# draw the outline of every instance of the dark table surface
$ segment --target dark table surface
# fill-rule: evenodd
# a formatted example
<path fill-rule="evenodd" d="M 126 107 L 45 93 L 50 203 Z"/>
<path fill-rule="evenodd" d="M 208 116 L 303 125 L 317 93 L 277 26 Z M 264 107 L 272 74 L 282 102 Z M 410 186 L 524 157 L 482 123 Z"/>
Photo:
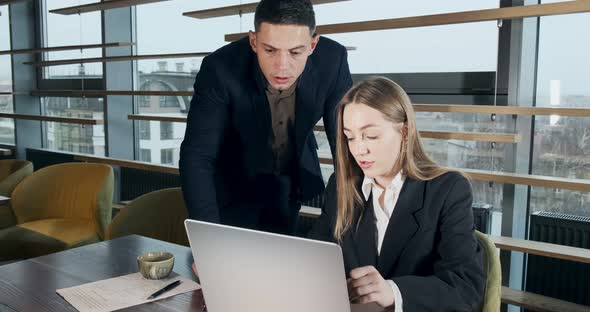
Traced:
<path fill-rule="evenodd" d="M 45 256 L 0 266 L 0 312 L 25 311 L 77 311 L 56 293 L 56 289 L 69 287 L 137 272 L 137 256 L 149 251 L 168 251 L 175 255 L 174 272 L 191 279 L 195 280 L 191 270 L 192 256 L 190 248 L 157 240 L 136 235 L 132 235 L 108 241 L 101 242 Z M 157 301 L 125 309 L 120 311 L 203 311 L 204 303 L 201 290 L 197 290 Z"/>

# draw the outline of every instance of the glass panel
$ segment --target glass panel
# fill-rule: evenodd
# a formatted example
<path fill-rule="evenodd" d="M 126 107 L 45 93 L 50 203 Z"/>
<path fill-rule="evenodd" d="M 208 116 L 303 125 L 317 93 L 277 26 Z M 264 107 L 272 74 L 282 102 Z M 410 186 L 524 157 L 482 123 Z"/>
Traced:
<path fill-rule="evenodd" d="M 550 16 L 540 18 L 539 37 L 538 68 L 536 106 L 577 107 L 590 108 L 590 92 L 586 77 L 590 67 L 590 45 L 588 40 L 579 40 L 590 36 L 590 13 Z M 533 174 L 586 180 L 590 180 L 590 118 L 556 116 L 536 116 L 535 121 L 532 167 Z M 588 209 L 590 193 L 535 187 L 531 191 L 531 212 L 544 211 L 586 216 L 590 216 Z"/>
<path fill-rule="evenodd" d="M 76 15 L 65 15 L 49 13 L 49 10 L 97 2 L 94 0 L 46 0 L 46 4 L 45 19 L 46 17 L 44 46 L 48 47 L 59 46 L 97 44 L 102 43 L 102 30 L 101 11 L 93 12 Z M 93 78 L 100 78 L 102 75 L 102 63 L 89 63 L 82 65 L 63 65 L 59 66 L 45 67 L 44 74 L 46 78 L 58 79 Z M 86 49 L 84 50 L 74 50 L 50 52 L 45 54 L 45 60 L 75 59 L 97 57 L 102 57 L 102 49 Z"/>
<path fill-rule="evenodd" d="M 240 1 L 207 1 L 201 2 L 175 0 L 136 7 L 137 54 L 155 54 L 205 52 L 211 52 L 226 44 L 224 40 L 224 34 L 240 31 L 240 16 L 234 16 L 200 20 L 182 16 L 183 12 L 222 6 L 240 4 Z M 196 74 L 200 67 L 202 57 L 183 58 L 152 60 L 143 60 L 135 62 L 138 82 L 134 89 L 145 91 L 193 91 L 193 85 Z M 178 165 L 180 147 L 186 127 L 186 123 L 154 122 L 140 122 L 140 135 L 138 147 L 146 152 L 140 152 L 140 157 L 150 151 L 150 157 L 140 159 L 157 163 Z M 189 109 L 192 96 L 182 96 L 145 96 L 135 97 L 137 112 L 141 114 L 155 114 L 163 116 L 176 116 L 186 117 Z M 198 40 L 181 40 L 169 34 L 178 33 L 179 29 L 188 30 L 193 34 L 198 33 Z M 145 130 L 147 126 L 141 126 L 142 123 L 149 124 L 149 130 Z M 144 133 L 151 132 L 151 136 Z M 154 24 L 154 20 L 160 21 Z"/>
<path fill-rule="evenodd" d="M 92 154 L 101 156 L 105 156 L 105 137 L 103 125 L 84 125 L 64 123 L 48 122 L 44 122 L 44 146 L 47 148 L 64 151 Z M 48 97 L 42 99 L 42 105 L 45 115 L 52 116 L 95 119 L 104 120 L 104 103 L 103 98 L 66 98 Z"/>
<path fill-rule="evenodd" d="M 0 92 L 13 92 L 12 81 L 12 72 L 11 55 L 0 55 Z M 11 50 L 10 35 L 10 27 L 9 23 L 10 19 L 8 7 L 8 5 L 0 6 L 0 50 Z M 13 119 L 0 118 L 0 144 L 8 144 L 13 145 L 15 144 L 14 123 Z M 0 113 L 14 113 L 13 96 L 11 95 L 0 95 Z"/>
<path fill-rule="evenodd" d="M 349 51 L 348 62 L 353 73 L 401 73 L 496 71 L 498 29 L 495 21 L 474 23 L 377 31 L 325 35 L 347 46 L 356 47 L 355 51 Z M 495 8 L 499 8 L 499 0 L 474 1 L 466 0 L 440 2 L 431 0 L 405 1 L 373 0 L 371 1 L 348 1 L 340 3 L 321 5 L 315 7 L 318 25 L 405 17 Z"/>

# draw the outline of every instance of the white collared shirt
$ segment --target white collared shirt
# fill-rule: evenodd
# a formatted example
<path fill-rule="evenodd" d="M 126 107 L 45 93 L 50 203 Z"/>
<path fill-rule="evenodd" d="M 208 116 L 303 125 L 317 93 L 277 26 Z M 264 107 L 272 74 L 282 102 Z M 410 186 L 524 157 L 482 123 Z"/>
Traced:
<path fill-rule="evenodd" d="M 379 256 L 383 242 L 383 241 L 389 222 L 398 199 L 400 192 L 405 181 L 405 176 L 400 171 L 394 178 L 391 183 L 387 186 L 385 190 L 381 187 L 371 178 L 364 177 L 361 189 L 365 200 L 368 200 L 373 192 L 372 201 L 375 218 L 377 235 L 377 253 Z M 393 291 L 395 299 L 395 312 L 402 312 L 403 300 L 398 286 L 391 280 L 387 280 Z M 384 202 L 383 208 L 379 200 L 379 199 L 383 193 L 385 191 L 383 203 Z"/>

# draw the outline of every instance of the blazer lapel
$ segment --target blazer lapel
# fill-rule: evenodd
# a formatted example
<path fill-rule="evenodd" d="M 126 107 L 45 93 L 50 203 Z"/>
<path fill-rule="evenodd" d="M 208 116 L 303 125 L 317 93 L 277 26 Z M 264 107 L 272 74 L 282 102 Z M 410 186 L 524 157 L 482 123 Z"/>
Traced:
<path fill-rule="evenodd" d="M 296 94 L 295 121 L 295 130 L 297 154 L 298 158 L 300 158 L 306 138 L 319 118 L 323 110 L 323 106 L 318 105 L 315 98 L 317 83 L 316 73 L 313 66 L 311 58 L 308 58 L 303 72 L 299 79 Z"/>
<path fill-rule="evenodd" d="M 356 219 L 357 223 L 353 224 L 354 228 L 353 240 L 357 253 L 358 262 L 359 266 L 377 266 L 377 247 L 376 232 L 375 217 L 372 202 L 372 194 L 365 204 L 364 209 L 359 209 L 359 217 Z"/>
<path fill-rule="evenodd" d="M 416 213 L 423 208 L 423 204 L 424 182 L 415 180 L 407 176 L 399 196 L 385 234 L 380 255 L 378 259 L 378 269 L 384 277 L 389 277 L 393 269 L 406 247 L 418 230 L 420 225 Z"/>

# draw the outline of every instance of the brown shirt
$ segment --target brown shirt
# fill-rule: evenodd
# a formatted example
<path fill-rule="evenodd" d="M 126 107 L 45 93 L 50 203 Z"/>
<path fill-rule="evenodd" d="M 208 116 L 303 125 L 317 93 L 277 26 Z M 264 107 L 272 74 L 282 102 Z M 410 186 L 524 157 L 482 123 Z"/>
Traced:
<path fill-rule="evenodd" d="M 294 132 L 295 110 L 297 80 L 290 88 L 282 91 L 274 89 L 268 84 L 265 91 L 270 108 L 272 127 L 272 132 L 270 142 L 274 156 L 273 173 L 278 175 L 288 173 L 292 162 L 295 158 L 295 141 Z"/>

